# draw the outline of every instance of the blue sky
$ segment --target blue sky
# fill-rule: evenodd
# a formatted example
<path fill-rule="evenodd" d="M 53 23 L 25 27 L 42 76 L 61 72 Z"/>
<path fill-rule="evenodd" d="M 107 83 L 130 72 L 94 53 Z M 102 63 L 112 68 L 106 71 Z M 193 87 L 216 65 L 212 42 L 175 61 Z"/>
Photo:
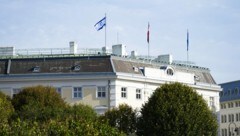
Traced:
<path fill-rule="evenodd" d="M 109 47 L 113 44 L 117 44 L 117 32 L 119 35 L 119 42 L 127 46 L 127 51 L 137 50 L 138 54 L 147 55 L 147 44 L 146 40 L 147 24 L 150 21 L 150 54 L 154 56 L 161 54 L 172 54 L 175 60 L 186 60 L 187 56 L 186 47 L 186 32 L 189 28 L 190 39 L 189 56 L 190 61 L 194 61 L 198 65 L 210 68 L 211 72 L 217 83 L 221 83 L 240 79 L 239 65 L 240 39 L 240 0 L 143 0 L 87 0 L 41 0 L 37 1 L 33 0 L 0 0 L 0 46 L 14 46 L 18 49 L 29 48 L 67 48 L 69 41 L 76 41 L 80 48 L 100 48 L 104 46 L 104 31 L 96 31 L 93 25 L 107 14 L 107 43 Z"/>

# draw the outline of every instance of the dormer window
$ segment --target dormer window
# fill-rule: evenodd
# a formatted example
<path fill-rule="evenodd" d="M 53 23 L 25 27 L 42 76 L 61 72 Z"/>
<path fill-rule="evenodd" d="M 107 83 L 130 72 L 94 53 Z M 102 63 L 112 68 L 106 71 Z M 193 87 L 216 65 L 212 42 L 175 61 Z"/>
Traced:
<path fill-rule="evenodd" d="M 196 75 L 194 77 L 195 81 L 199 81 L 200 79 L 200 77 Z"/>
<path fill-rule="evenodd" d="M 73 71 L 80 71 L 80 65 L 76 65 L 73 67 Z"/>
<path fill-rule="evenodd" d="M 32 68 L 32 72 L 36 73 L 39 72 L 40 72 L 40 67 L 38 66 L 36 66 Z"/>
<path fill-rule="evenodd" d="M 174 74 L 173 69 L 169 68 L 167 70 L 167 75 L 173 76 L 172 75 Z"/>
<path fill-rule="evenodd" d="M 139 70 L 137 67 L 133 66 L 133 68 L 134 72 L 138 72 Z"/>
<path fill-rule="evenodd" d="M 174 75 L 174 71 L 172 67 L 168 66 L 162 66 L 161 65 L 160 70 L 164 70 L 164 71 L 167 75 L 172 76 Z"/>

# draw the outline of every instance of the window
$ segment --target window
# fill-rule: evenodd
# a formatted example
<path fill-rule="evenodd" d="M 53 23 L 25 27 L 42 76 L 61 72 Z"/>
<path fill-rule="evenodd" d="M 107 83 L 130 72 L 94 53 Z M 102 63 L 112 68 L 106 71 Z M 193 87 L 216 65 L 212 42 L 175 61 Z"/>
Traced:
<path fill-rule="evenodd" d="M 209 102 L 210 106 L 210 107 L 214 107 L 214 97 L 210 97 L 210 102 L 209 100 L 210 104 Z"/>
<path fill-rule="evenodd" d="M 82 98 L 82 88 L 80 87 L 74 87 L 73 90 L 73 98 Z"/>
<path fill-rule="evenodd" d="M 141 99 L 141 89 L 136 89 L 136 99 Z"/>
<path fill-rule="evenodd" d="M 127 98 L 127 88 L 126 87 L 122 87 L 121 90 L 121 97 L 123 98 Z"/>
<path fill-rule="evenodd" d="M 229 121 L 230 122 L 234 122 L 234 114 L 230 114 L 228 115 Z"/>
<path fill-rule="evenodd" d="M 223 96 L 223 92 L 220 92 L 219 95 L 221 98 Z"/>
<path fill-rule="evenodd" d="M 240 133 L 240 126 L 238 129 L 237 127 L 236 135 L 238 136 Z"/>
<path fill-rule="evenodd" d="M 227 115 L 222 115 L 221 117 L 222 121 L 220 122 L 224 123 L 227 123 Z"/>
<path fill-rule="evenodd" d="M 240 113 L 236 113 L 236 121 L 240 121 Z"/>
<path fill-rule="evenodd" d="M 227 129 L 222 129 L 222 135 L 220 136 L 228 136 L 227 133 Z"/>
<path fill-rule="evenodd" d="M 225 115 L 221 115 L 221 123 L 225 123 Z"/>
<path fill-rule="evenodd" d="M 171 77 L 174 73 L 172 69 L 170 68 L 168 68 L 167 71 L 167 75 L 171 75 Z"/>
<path fill-rule="evenodd" d="M 227 136 L 227 129 L 224 129 L 224 135 L 222 136 Z"/>
<path fill-rule="evenodd" d="M 238 104 L 238 102 L 239 101 L 235 102 L 235 107 L 236 107 L 240 106 Z"/>
<path fill-rule="evenodd" d="M 62 91 L 60 87 L 56 87 L 56 91 L 61 97 L 62 95 Z"/>
<path fill-rule="evenodd" d="M 229 102 L 228 104 L 228 108 L 233 108 L 234 106 L 233 102 Z"/>
<path fill-rule="evenodd" d="M 240 114 L 236 113 L 236 121 L 239 121 L 239 116 L 238 115 Z"/>
<path fill-rule="evenodd" d="M 12 91 L 12 97 L 13 97 L 21 91 L 23 89 L 18 88 L 14 88 Z"/>
<path fill-rule="evenodd" d="M 98 87 L 97 90 L 97 97 L 100 98 L 105 98 L 106 96 L 106 87 Z"/>
<path fill-rule="evenodd" d="M 229 114 L 228 117 L 228 121 L 231 122 L 232 122 L 231 119 L 231 114 Z"/>
<path fill-rule="evenodd" d="M 237 89 L 239 88 L 235 88 L 235 95 L 237 95 L 239 90 Z"/>
<path fill-rule="evenodd" d="M 230 96 L 231 92 L 230 88 L 228 91 L 228 96 Z"/>
<path fill-rule="evenodd" d="M 222 104 L 221 105 L 221 109 L 226 109 L 226 104 L 224 103 Z"/>

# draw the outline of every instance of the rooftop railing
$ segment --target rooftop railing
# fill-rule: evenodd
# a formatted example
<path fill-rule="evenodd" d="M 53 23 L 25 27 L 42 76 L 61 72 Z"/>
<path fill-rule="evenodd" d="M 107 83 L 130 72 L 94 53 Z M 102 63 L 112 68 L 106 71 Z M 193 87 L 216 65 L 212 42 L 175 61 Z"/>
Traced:
<path fill-rule="evenodd" d="M 111 55 L 115 56 L 116 55 L 112 54 L 112 50 L 108 50 L 104 52 L 102 49 L 96 48 L 83 48 L 77 49 L 75 53 L 71 53 L 70 48 L 45 48 L 25 49 L 15 49 L 12 47 L 8 47 L 4 50 L 2 47 L 0 50 L 0 59 L 22 58 L 40 58 L 45 57 L 43 58 L 63 57 L 69 57 L 88 56 L 96 56 Z M 119 59 L 124 59 L 130 61 L 134 61 L 140 63 L 149 63 L 157 65 L 161 64 L 172 65 L 179 67 L 184 67 L 195 68 L 204 70 L 208 70 L 208 68 L 201 67 L 197 66 L 194 62 L 186 61 L 178 61 L 174 60 L 171 64 L 169 62 L 159 61 L 157 60 L 155 56 L 136 56 L 135 58 L 131 58 L 131 56 L 125 56 L 123 57 L 121 56 L 116 57 Z"/>

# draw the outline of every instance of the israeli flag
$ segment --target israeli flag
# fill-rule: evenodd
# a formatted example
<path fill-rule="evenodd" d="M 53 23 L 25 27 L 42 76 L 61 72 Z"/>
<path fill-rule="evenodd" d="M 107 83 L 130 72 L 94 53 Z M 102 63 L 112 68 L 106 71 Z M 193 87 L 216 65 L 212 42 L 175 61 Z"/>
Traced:
<path fill-rule="evenodd" d="M 102 19 L 93 26 L 95 27 L 97 31 L 101 30 L 105 25 L 106 27 L 106 17 L 105 17 Z"/>

